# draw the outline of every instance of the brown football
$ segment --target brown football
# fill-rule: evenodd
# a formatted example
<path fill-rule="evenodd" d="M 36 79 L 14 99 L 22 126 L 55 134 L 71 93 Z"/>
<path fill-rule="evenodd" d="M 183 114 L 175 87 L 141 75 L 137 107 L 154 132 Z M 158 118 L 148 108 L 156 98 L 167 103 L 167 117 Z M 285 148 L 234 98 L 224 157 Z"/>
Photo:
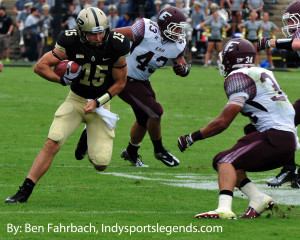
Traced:
<path fill-rule="evenodd" d="M 55 67 L 53 71 L 59 76 L 62 77 L 64 76 L 67 68 L 67 65 L 70 64 L 71 66 L 70 71 L 71 69 L 71 73 L 76 73 L 79 67 L 79 66 L 76 62 L 67 60 L 62 60 L 64 61 L 59 62 Z"/>

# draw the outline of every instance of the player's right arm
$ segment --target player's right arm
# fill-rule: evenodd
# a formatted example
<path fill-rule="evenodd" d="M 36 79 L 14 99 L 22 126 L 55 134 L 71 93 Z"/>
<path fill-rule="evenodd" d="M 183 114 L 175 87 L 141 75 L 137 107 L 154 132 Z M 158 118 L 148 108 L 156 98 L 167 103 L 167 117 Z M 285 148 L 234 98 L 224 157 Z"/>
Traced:
<path fill-rule="evenodd" d="M 60 78 L 51 68 L 51 67 L 56 66 L 61 60 L 59 59 L 66 59 L 67 57 L 67 55 L 63 52 L 55 48 L 54 50 L 50 51 L 43 55 L 41 59 L 37 62 L 34 68 L 34 72 L 49 81 L 54 82 L 61 83 Z M 56 55 L 57 57 L 53 56 Z M 54 55 L 53 53 L 54 51 Z"/>

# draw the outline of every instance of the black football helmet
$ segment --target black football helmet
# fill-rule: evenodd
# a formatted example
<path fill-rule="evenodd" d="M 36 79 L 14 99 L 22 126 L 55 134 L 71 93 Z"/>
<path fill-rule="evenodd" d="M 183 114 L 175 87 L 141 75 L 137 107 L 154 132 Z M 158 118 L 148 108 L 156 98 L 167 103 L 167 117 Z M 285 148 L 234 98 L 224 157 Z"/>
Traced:
<path fill-rule="evenodd" d="M 180 42 L 186 36 L 185 29 L 187 28 L 186 19 L 184 14 L 179 8 L 171 6 L 163 9 L 160 11 L 158 16 L 157 23 L 160 29 L 160 30 L 164 37 L 172 41 L 175 41 Z"/>
<path fill-rule="evenodd" d="M 220 61 L 218 65 L 219 70 L 222 76 L 225 77 L 231 72 L 236 69 L 237 69 L 245 67 L 253 67 L 255 66 L 254 62 L 255 62 L 256 51 L 252 43 L 245 39 L 240 38 L 236 39 L 233 39 L 227 42 L 224 46 L 222 52 L 219 53 Z"/>
<path fill-rule="evenodd" d="M 293 37 L 294 34 L 300 26 L 300 1 L 297 1 L 290 3 L 286 9 L 284 15 L 283 13 L 282 20 L 283 24 L 282 31 L 285 36 L 289 38 Z"/>
<path fill-rule="evenodd" d="M 93 7 L 89 7 L 80 11 L 78 15 L 76 20 L 77 26 L 80 36 L 82 42 L 91 45 L 89 46 L 94 46 L 94 44 L 87 39 L 86 34 L 87 32 L 92 33 L 104 33 L 104 36 L 101 43 L 100 47 L 103 47 L 107 42 L 110 30 L 109 27 L 107 18 L 104 12 L 98 8 Z"/>

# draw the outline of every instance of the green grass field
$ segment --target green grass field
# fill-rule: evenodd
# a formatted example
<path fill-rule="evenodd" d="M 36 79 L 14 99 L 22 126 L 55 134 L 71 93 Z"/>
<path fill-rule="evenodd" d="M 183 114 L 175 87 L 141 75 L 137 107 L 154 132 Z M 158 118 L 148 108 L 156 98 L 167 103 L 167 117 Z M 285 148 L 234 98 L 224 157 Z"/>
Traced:
<path fill-rule="evenodd" d="M 252 173 L 248 176 L 265 192 L 272 196 L 278 204 L 273 212 L 266 212 L 260 218 L 248 220 L 240 219 L 236 221 L 213 219 L 194 219 L 194 214 L 216 209 L 218 202 L 217 174 L 211 167 L 212 158 L 219 152 L 230 148 L 243 134 L 243 127 L 249 121 L 240 115 L 227 130 L 220 135 L 196 143 L 183 154 L 177 149 L 177 138 L 181 135 L 194 131 L 202 127 L 218 115 L 227 101 L 223 88 L 223 80 L 218 71 L 214 69 L 195 66 L 187 78 L 182 78 L 175 75 L 170 68 L 159 69 L 151 79 L 158 100 L 164 108 L 164 114 L 162 120 L 163 144 L 182 161 L 177 168 L 168 168 L 154 158 L 152 144 L 147 134 L 139 152 L 150 168 L 134 168 L 127 162 L 120 158 L 120 153 L 128 145 L 130 128 L 134 121 L 134 116 L 130 107 L 118 98 L 114 98 L 111 104 L 111 110 L 120 116 L 116 131 L 112 161 L 108 169 L 102 173 L 97 172 L 86 159 L 78 162 L 74 156 L 74 151 L 82 129 L 78 129 L 68 140 L 57 155 L 50 169 L 38 183 L 26 204 L 4 204 L 5 199 L 15 193 L 24 180 L 35 157 L 44 144 L 56 109 L 64 101 L 69 89 L 47 81 L 34 74 L 32 68 L 20 68 L 6 67 L 0 75 L 1 88 L 0 93 L 0 215 L 0 239 L 166 239 L 299 239 L 300 201 L 300 190 L 290 188 L 287 184 L 281 188 L 271 189 L 265 185 L 264 181 L 277 174 L 279 170 L 260 173 Z M 288 94 L 292 103 L 299 98 L 300 85 L 299 72 L 274 72 L 282 88 Z M 248 201 L 236 190 L 232 209 L 239 217 L 247 209 Z M 60 225 L 64 227 L 73 226 L 67 233 Z M 298 163 L 300 156 L 298 152 L 295 157 Z M 116 227 L 123 228 L 122 234 Z"/>

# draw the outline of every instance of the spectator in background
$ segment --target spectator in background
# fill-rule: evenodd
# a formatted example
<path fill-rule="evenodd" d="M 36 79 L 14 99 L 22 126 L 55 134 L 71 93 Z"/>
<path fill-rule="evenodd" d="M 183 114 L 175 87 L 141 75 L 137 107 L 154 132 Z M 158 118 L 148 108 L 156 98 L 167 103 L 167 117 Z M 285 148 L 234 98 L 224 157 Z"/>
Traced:
<path fill-rule="evenodd" d="M 245 0 L 231 0 L 230 2 L 229 0 L 230 6 L 230 13 L 232 20 L 232 35 L 235 34 L 237 26 L 241 23 L 242 19 L 242 12 L 244 5 Z"/>
<path fill-rule="evenodd" d="M 119 16 L 124 16 L 125 13 L 128 13 L 128 0 L 120 0 L 118 4 L 117 5 L 117 11 Z"/>
<path fill-rule="evenodd" d="M 16 0 L 13 10 L 15 14 L 17 14 L 22 11 L 25 10 L 26 7 L 24 6 L 27 4 L 31 4 L 31 8 L 33 5 L 33 0 Z M 37 2 L 36 0 L 35 2 Z"/>
<path fill-rule="evenodd" d="M 18 27 L 19 33 L 19 38 L 20 54 L 22 57 L 22 54 L 26 51 L 27 47 L 24 42 L 24 32 L 25 28 L 24 25 L 27 18 L 30 14 L 30 10 L 32 6 L 32 3 L 26 3 L 24 6 L 24 10 L 19 12 L 16 18 L 15 22 L 17 29 Z M 22 59 L 25 60 L 27 59 Z"/>
<path fill-rule="evenodd" d="M 67 30 L 76 28 L 77 26 L 76 21 L 77 15 L 75 13 L 75 6 L 72 4 L 69 5 L 69 9 L 67 13 L 67 14 L 64 15 L 62 19 L 62 23 L 61 25 L 63 30 Z"/>
<path fill-rule="evenodd" d="M 128 13 L 126 13 L 123 15 L 124 16 L 120 18 L 115 26 L 115 28 L 125 27 L 127 26 L 131 26 L 132 24 L 130 17 Z"/>
<path fill-rule="evenodd" d="M 224 6 L 224 0 L 211 0 L 210 3 L 210 7 L 212 4 L 216 4 L 221 8 L 225 7 Z"/>
<path fill-rule="evenodd" d="M 201 27 L 201 23 L 204 22 L 206 16 L 204 12 L 200 9 L 202 9 L 201 3 L 199 2 L 195 2 L 194 5 L 194 9 L 191 15 L 191 22 L 193 30 L 192 32 L 192 36 L 193 42 L 195 46 L 197 49 L 197 54 L 204 53 L 206 52 L 206 45 L 205 41 L 203 44 L 202 39 L 202 34 L 203 30 Z"/>
<path fill-rule="evenodd" d="M 262 37 L 266 38 L 270 38 L 272 39 L 276 38 L 275 34 L 279 29 L 275 24 L 269 21 L 269 16 L 268 12 L 264 12 L 262 16 L 263 19 L 260 21 L 262 32 Z M 274 68 L 273 60 L 272 59 L 271 49 L 270 48 L 266 50 L 267 58 L 268 62 L 269 60 L 270 68 Z M 260 51 L 258 51 L 258 56 L 260 55 Z"/>
<path fill-rule="evenodd" d="M 10 61 L 9 55 L 10 51 L 9 47 L 10 45 L 10 37 L 14 26 L 11 17 L 6 13 L 6 9 L 4 6 L 0 6 L 0 59 L 5 59 L 6 63 Z"/>
<path fill-rule="evenodd" d="M 258 16 L 258 19 L 260 19 L 262 9 L 263 9 L 264 4 L 264 0 L 247 0 L 249 10 L 252 12 L 256 12 Z"/>
<path fill-rule="evenodd" d="M 53 36 L 52 23 L 53 19 L 49 12 L 50 8 L 48 4 L 44 4 L 42 8 L 43 12 L 42 16 L 41 17 L 41 24 L 42 28 L 43 38 L 42 40 L 43 44 L 42 54 L 44 54 L 49 51 L 53 49 L 53 41 L 54 43 Z"/>
<path fill-rule="evenodd" d="M 259 22 L 257 19 L 258 15 L 256 11 L 252 11 L 250 15 L 250 20 L 246 21 L 238 26 L 239 29 L 242 34 L 242 38 L 244 38 L 248 40 L 253 44 L 255 49 L 257 49 L 257 41 L 260 37 L 258 36 L 262 34 L 261 26 Z M 259 63 L 258 52 L 256 54 L 255 64 L 257 67 Z"/>
<path fill-rule="evenodd" d="M 222 39 L 226 37 L 226 33 L 231 27 L 225 20 L 224 18 L 220 17 L 218 11 L 214 11 L 216 12 L 213 12 L 212 17 L 208 17 L 201 25 L 202 28 L 206 34 L 208 38 L 208 42 L 207 51 L 205 57 L 205 61 L 204 66 L 207 67 L 211 58 L 211 54 L 213 50 L 216 50 L 217 59 L 219 59 L 219 54 L 222 50 Z"/>
<path fill-rule="evenodd" d="M 114 29 L 117 23 L 120 18 L 118 15 L 116 5 L 114 4 L 110 4 L 108 7 L 109 11 L 109 15 L 108 13 L 107 18 L 110 29 Z"/>
<path fill-rule="evenodd" d="M 154 2 L 156 10 L 156 14 L 153 16 L 151 18 L 152 21 L 156 22 L 160 11 L 162 8 L 162 1 L 160 0 L 155 0 Z"/>
<path fill-rule="evenodd" d="M 210 6 L 209 2 L 206 0 L 198 0 L 200 1 L 195 1 L 194 3 L 194 7 L 197 3 L 199 5 L 200 3 L 201 9 L 201 10 L 205 15 L 206 17 L 209 16 L 210 12 L 209 8 Z"/>
<path fill-rule="evenodd" d="M 41 16 L 43 13 L 43 12 L 42 8 L 44 4 L 44 0 L 38 0 L 38 1 L 35 5 L 34 3 L 34 8 L 35 6 L 38 10 Z"/>
<path fill-rule="evenodd" d="M 149 19 L 156 14 L 156 9 L 153 0 L 130 0 L 129 3 L 128 8 L 128 12 L 130 15 L 131 19 L 135 20 L 137 18 L 147 18 Z"/>
<path fill-rule="evenodd" d="M 98 0 L 98 6 L 97 7 L 104 12 L 107 17 L 108 13 L 109 15 L 108 6 L 105 6 L 105 0 Z"/>
<path fill-rule="evenodd" d="M 22 54 L 22 57 L 26 58 L 30 61 L 37 61 L 38 57 L 39 46 L 40 36 L 40 29 L 39 24 L 40 18 L 39 13 L 37 8 L 33 7 L 31 9 L 31 13 L 27 18 L 25 22 L 24 40 L 25 44 L 27 47 L 26 51 Z"/>

